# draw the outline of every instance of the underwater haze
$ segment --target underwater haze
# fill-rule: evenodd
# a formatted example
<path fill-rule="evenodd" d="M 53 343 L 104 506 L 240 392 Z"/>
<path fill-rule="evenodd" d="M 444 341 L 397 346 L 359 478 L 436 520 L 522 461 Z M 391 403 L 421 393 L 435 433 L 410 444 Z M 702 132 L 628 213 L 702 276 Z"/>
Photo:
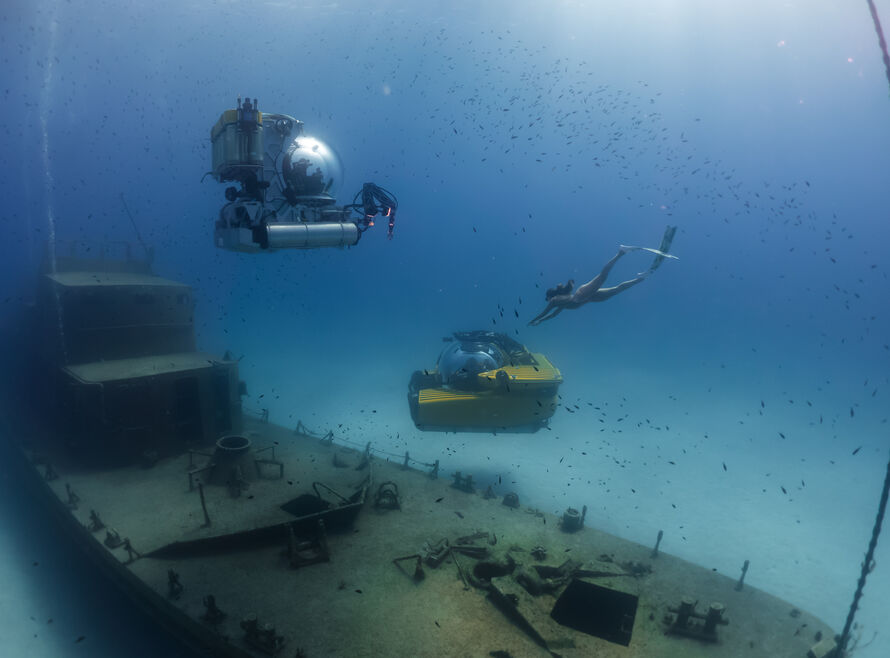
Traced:
<path fill-rule="evenodd" d="M 516 491 L 523 505 L 552 513 L 588 505 L 587 524 L 648 545 L 664 530 L 661 549 L 736 578 L 750 559 L 746 582 L 808 610 L 841 632 L 875 520 L 890 447 L 890 264 L 890 97 L 875 30 L 866 2 L 774 1 L 515 2 L 67 2 L 11 0 L 0 8 L 4 106 L 0 285 L 8 324 L 30 296 L 46 242 L 142 241 L 154 248 L 156 273 L 194 286 L 199 347 L 239 357 L 247 410 L 267 409 L 273 422 L 326 432 L 468 473 L 482 486 L 504 481 L 498 492 Z M 225 188 L 211 178 L 210 128 L 239 95 L 258 99 L 260 111 L 292 115 L 338 152 L 345 169 L 337 200 L 345 204 L 369 180 L 393 192 L 400 202 L 392 241 L 380 221 L 353 248 L 244 255 L 216 249 L 211 238 Z M 70 556 L 54 552 L 51 528 L 33 529 L 39 510 L 7 501 L 17 492 L 7 474 L 0 559 L 0 628 L 21 655 L 50 656 L 179 655 L 137 612 L 121 614 L 121 598 L 69 572 Z M 559 407 L 549 426 L 533 434 L 421 433 L 410 421 L 406 386 L 413 370 L 433 367 L 446 335 L 471 328 L 503 331 L 551 360 L 564 376 Z M 527 323 L 545 307 L 544 290 L 572 278 L 578 286 L 593 277 L 622 244 L 657 247 L 667 225 L 678 226 L 669 260 L 640 284 L 604 303 L 585 305 L 535 327 Z M 857 658 L 890 656 L 890 538 L 884 536 L 857 615 Z M 617 262 L 607 286 L 648 268 L 652 255 L 634 250 Z M 876 10 L 890 22 L 890 1 L 880 0 Z"/>

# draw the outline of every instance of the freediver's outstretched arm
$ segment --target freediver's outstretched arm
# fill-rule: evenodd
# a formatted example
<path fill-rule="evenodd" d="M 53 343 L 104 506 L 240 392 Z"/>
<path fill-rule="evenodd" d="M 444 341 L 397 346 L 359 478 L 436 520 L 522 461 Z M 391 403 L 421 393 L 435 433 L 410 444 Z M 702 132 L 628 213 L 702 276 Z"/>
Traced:
<path fill-rule="evenodd" d="M 528 323 L 529 326 L 535 326 L 546 320 L 556 317 L 563 309 L 563 307 L 555 305 L 551 301 L 545 309 Z"/>

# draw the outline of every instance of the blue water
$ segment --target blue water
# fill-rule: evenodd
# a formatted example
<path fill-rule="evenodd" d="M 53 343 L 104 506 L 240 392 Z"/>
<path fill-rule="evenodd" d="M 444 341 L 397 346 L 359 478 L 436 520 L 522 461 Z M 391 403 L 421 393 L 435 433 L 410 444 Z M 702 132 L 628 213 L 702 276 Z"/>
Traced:
<path fill-rule="evenodd" d="M 5 3 L 0 15 L 4 107 L 0 295 L 7 309 L 25 299 L 46 239 L 136 240 L 120 198 L 123 194 L 144 240 L 155 247 L 157 272 L 195 286 L 200 346 L 241 355 L 250 408 L 267 408 L 278 423 L 350 428 L 352 437 L 490 475 L 510 471 L 522 495 L 551 512 L 588 500 L 604 528 L 647 543 L 661 527 L 674 544 L 662 548 L 735 575 L 742 560 L 754 554 L 749 581 L 817 613 L 840 630 L 872 525 L 888 450 L 887 415 L 890 326 L 886 248 L 890 235 L 890 101 L 874 30 L 865 3 L 767 2 L 534 3 L 530 2 L 367 3 L 352 1 L 324 4 L 239 2 Z M 354 249 L 246 256 L 217 251 L 210 238 L 224 188 L 203 174 L 210 169 L 209 128 L 238 95 L 257 97 L 261 111 L 291 114 L 338 151 L 345 165 L 341 203 L 370 180 L 396 193 L 400 204 L 393 241 L 379 224 Z M 548 431 L 521 437 L 421 434 L 411 425 L 404 393 L 411 370 L 433 365 L 444 334 L 470 328 L 500 329 L 549 356 L 564 374 L 563 401 L 582 407 L 574 415 L 561 408 Z M 587 305 L 534 328 L 525 324 L 543 308 L 543 291 L 558 281 L 591 279 L 622 243 L 656 247 L 667 224 L 678 225 L 674 254 L 650 279 L 604 304 Z M 886 546 L 865 592 L 863 642 L 879 634 L 860 657 L 890 655 L 890 641 L 878 622 L 890 613 Z M 649 256 L 631 252 L 613 269 L 610 285 L 648 267 Z M 890 2 L 877 7 L 890 22 Z"/>

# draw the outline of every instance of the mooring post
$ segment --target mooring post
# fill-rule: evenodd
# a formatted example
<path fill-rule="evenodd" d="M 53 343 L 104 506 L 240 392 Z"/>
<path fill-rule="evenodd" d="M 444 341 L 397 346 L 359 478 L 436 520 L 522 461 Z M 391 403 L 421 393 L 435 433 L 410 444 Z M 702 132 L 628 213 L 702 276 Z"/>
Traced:
<path fill-rule="evenodd" d="M 656 543 L 651 554 L 651 558 L 657 558 L 659 553 L 659 546 L 661 541 L 663 537 L 663 531 L 659 529 L 657 537 Z"/>
<path fill-rule="evenodd" d="M 746 559 L 743 565 L 740 578 L 738 582 L 735 587 L 735 591 L 741 591 L 743 588 L 744 581 L 747 571 L 749 567 L 749 560 Z"/>
<path fill-rule="evenodd" d="M 199 481 L 198 488 L 202 509 L 204 516 L 205 522 L 202 527 L 209 527 L 211 524 L 211 522 L 207 511 L 205 498 L 203 490 L 203 485 Z"/>

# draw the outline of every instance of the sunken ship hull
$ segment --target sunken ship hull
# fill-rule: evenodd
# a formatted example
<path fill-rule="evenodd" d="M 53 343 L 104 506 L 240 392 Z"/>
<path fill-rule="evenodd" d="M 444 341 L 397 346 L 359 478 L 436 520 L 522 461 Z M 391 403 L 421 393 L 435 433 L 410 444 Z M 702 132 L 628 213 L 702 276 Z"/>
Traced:
<path fill-rule="evenodd" d="M 30 405 L 12 405 L 3 418 L 13 454 L 31 483 L 33 495 L 43 501 L 86 554 L 159 624 L 204 655 L 245 658 L 267 656 L 509 656 L 698 657 L 763 656 L 795 658 L 831 655 L 834 633 L 820 620 L 786 602 L 726 576 L 594 529 L 583 506 L 557 517 L 521 503 L 514 493 L 478 488 L 470 475 L 440 473 L 438 464 L 382 455 L 360 438 L 281 427 L 241 410 L 236 362 L 195 352 L 187 315 L 172 311 L 163 323 L 158 313 L 125 318 L 121 298 L 150 294 L 178 309 L 177 296 L 191 291 L 154 280 L 113 284 L 94 269 L 92 283 L 76 291 L 60 270 L 44 279 L 43 316 L 68 342 L 38 341 L 56 347 L 37 358 L 30 374 L 50 378 L 53 391 Z M 94 310 L 113 296 L 118 315 L 101 325 L 134 331 L 141 320 L 180 337 L 152 340 L 145 326 L 134 352 L 77 351 L 90 322 L 77 326 L 76 298 L 93 293 Z M 78 365 L 124 360 L 115 368 Z M 115 346 L 111 338 L 95 342 L 95 346 Z"/>

